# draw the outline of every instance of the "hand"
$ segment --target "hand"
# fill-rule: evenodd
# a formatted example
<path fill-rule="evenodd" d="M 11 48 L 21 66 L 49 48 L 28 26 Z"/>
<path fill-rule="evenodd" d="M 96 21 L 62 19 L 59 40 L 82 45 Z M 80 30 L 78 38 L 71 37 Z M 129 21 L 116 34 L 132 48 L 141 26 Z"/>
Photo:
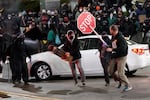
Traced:
<path fill-rule="evenodd" d="M 116 42 L 118 41 L 116 40 L 115 39 L 112 43 L 112 48 L 117 48 Z"/>
<path fill-rule="evenodd" d="M 64 54 L 68 57 L 71 55 L 69 54 L 71 53 L 67 52 Z"/>
<path fill-rule="evenodd" d="M 57 47 L 54 46 L 52 50 L 53 52 L 58 49 L 57 48 Z"/>
<path fill-rule="evenodd" d="M 108 52 L 112 52 L 112 48 L 107 48 L 106 51 Z"/>

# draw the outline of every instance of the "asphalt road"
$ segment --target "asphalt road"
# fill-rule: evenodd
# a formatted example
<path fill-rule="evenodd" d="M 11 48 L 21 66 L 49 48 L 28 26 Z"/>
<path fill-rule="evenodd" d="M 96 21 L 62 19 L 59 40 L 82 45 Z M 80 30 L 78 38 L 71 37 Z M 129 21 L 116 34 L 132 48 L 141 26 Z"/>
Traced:
<path fill-rule="evenodd" d="M 6 80 L 2 79 L 0 79 L 0 100 L 150 100 L 150 68 L 144 68 L 146 69 L 139 70 L 136 72 L 134 76 L 130 76 L 128 77 L 130 81 L 133 86 L 133 90 L 126 92 L 122 92 L 123 86 L 120 89 L 116 88 L 117 83 L 114 82 L 112 78 L 111 80 L 111 84 L 109 87 L 105 87 L 104 84 L 105 84 L 104 79 L 103 77 L 88 77 L 86 81 L 86 85 L 85 87 L 81 86 L 75 86 L 73 82 L 72 78 L 55 78 L 51 80 L 47 81 L 37 82 L 35 80 L 31 80 L 30 85 L 26 86 L 23 85 L 23 83 L 19 85 L 14 85 Z"/>

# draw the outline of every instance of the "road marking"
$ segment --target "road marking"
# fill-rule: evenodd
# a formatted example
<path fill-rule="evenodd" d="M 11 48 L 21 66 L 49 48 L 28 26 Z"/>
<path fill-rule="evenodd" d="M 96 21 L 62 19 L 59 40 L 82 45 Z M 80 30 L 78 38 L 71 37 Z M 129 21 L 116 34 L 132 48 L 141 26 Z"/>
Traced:
<path fill-rule="evenodd" d="M 45 97 L 37 96 L 30 94 L 28 94 L 16 93 L 4 91 L 0 91 L 0 93 L 1 93 L 5 94 L 10 95 L 8 94 L 21 97 L 22 95 L 22 97 L 26 97 L 38 100 L 63 100 L 61 99 L 53 98 L 49 98 Z"/>

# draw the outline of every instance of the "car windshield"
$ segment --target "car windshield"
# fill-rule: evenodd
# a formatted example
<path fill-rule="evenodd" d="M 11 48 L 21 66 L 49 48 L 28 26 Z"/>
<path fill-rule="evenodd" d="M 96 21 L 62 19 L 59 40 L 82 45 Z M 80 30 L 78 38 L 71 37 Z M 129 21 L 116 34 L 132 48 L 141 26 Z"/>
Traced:
<path fill-rule="evenodd" d="M 79 40 L 80 46 L 80 50 L 84 50 L 95 49 L 99 49 L 100 47 L 100 40 L 97 38 L 80 38 Z M 137 43 L 136 42 L 129 40 L 127 40 L 128 45 L 132 45 Z M 63 43 L 62 45 L 57 48 L 62 48 L 63 47 Z"/>

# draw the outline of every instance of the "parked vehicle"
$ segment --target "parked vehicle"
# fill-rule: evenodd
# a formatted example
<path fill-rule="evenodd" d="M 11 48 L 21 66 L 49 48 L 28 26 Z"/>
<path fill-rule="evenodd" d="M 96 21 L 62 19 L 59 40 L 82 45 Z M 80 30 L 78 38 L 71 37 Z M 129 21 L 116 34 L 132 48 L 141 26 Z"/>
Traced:
<path fill-rule="evenodd" d="M 32 60 L 30 63 L 28 59 L 27 59 L 29 70 L 30 68 L 30 76 L 33 76 L 37 78 L 35 79 L 42 80 L 43 80 L 51 78 L 51 77 L 56 75 L 61 76 L 69 76 L 73 75 L 71 73 L 70 67 L 68 62 L 62 59 L 58 56 L 53 53 L 54 52 L 48 51 L 44 51 L 46 52 L 43 52 L 32 55 Z M 80 43 L 80 50 L 82 57 L 81 62 L 86 76 L 98 76 L 103 75 L 103 70 L 99 57 L 99 51 L 98 51 L 100 39 L 95 35 L 87 35 L 89 36 L 85 36 L 79 37 Z M 148 44 L 139 44 L 130 40 L 127 40 L 128 46 L 129 46 L 127 60 L 126 69 L 125 69 L 128 74 L 132 74 L 136 72 L 139 69 L 141 69 L 149 66 L 150 68 L 150 61 L 149 63 L 150 55 Z"/>

